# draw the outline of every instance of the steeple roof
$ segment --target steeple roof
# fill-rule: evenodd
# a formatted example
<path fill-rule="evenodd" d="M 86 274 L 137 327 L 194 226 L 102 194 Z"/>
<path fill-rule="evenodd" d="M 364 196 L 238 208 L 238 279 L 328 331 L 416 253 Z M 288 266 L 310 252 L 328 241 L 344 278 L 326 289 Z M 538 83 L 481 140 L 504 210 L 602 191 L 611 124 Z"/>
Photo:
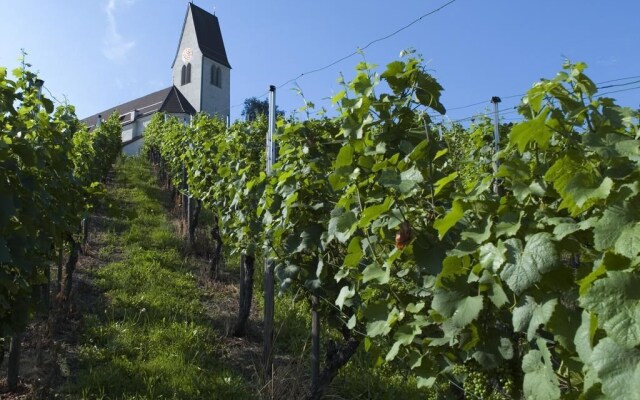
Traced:
<path fill-rule="evenodd" d="M 159 110 L 160 112 L 173 113 L 182 113 L 186 114 L 195 115 L 196 111 L 195 109 L 178 89 L 174 85 L 170 89 L 168 94 Z"/>
<path fill-rule="evenodd" d="M 205 56 L 218 63 L 231 68 L 228 61 L 219 23 L 218 18 L 214 15 L 208 12 L 192 3 L 189 4 L 193 19 L 199 48 Z"/>

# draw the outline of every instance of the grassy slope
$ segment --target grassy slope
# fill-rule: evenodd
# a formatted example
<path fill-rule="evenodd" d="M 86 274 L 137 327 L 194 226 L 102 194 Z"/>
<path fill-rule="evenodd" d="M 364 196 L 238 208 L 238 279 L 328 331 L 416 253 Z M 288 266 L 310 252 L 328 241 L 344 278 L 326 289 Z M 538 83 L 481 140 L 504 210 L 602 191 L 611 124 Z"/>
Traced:
<path fill-rule="evenodd" d="M 118 164 L 115 186 L 111 192 L 112 203 L 121 216 L 108 220 L 98 257 L 110 261 L 94 272 L 92 278 L 103 293 L 102 306 L 94 307 L 100 311 L 86 316 L 76 381 L 64 389 L 67 398 L 98 399 L 249 399 L 258 397 L 260 385 L 256 382 L 247 382 L 236 372 L 220 361 L 225 346 L 221 331 L 212 329 L 212 321 L 206 317 L 201 300 L 212 295 L 203 293 L 182 252 L 183 242 L 175 234 L 166 212 L 167 194 L 159 188 L 145 160 L 132 158 Z M 309 352 L 310 312 L 308 304 L 294 300 L 294 293 L 276 298 L 276 352 L 289 361 L 277 368 L 275 397 L 289 399 L 300 398 L 309 383 Z M 328 399 L 430 399 L 428 390 L 417 390 L 415 379 L 406 378 L 389 368 L 372 368 L 379 357 L 361 349 L 354 358 L 340 373 L 329 390 Z M 254 306 L 261 308 L 262 284 L 261 262 L 257 262 L 254 297 Z M 237 264 L 237 260 L 229 259 L 228 269 Z M 329 332 L 325 331 L 322 337 L 327 338 Z M 263 396 L 269 391 L 262 388 Z"/>
<path fill-rule="evenodd" d="M 94 277 L 99 288 L 104 291 L 104 308 L 102 312 L 86 316 L 85 333 L 82 338 L 79 369 L 76 381 L 64 391 L 70 398 L 107 399 L 240 399 L 251 398 L 254 391 L 240 376 L 222 365 L 219 359 L 219 341 L 205 316 L 200 300 L 202 293 L 181 254 L 182 243 L 175 235 L 165 213 L 165 194 L 159 190 L 144 160 L 129 159 L 117 165 L 116 184 L 111 194 L 116 209 L 135 211 L 109 221 L 101 255 L 116 259 L 96 271 Z"/>

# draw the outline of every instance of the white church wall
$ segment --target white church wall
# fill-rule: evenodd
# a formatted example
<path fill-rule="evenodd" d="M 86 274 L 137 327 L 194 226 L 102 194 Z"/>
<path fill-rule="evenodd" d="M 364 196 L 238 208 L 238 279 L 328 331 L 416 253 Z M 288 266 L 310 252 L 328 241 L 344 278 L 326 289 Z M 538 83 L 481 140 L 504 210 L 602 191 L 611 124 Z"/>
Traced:
<path fill-rule="evenodd" d="M 226 121 L 230 114 L 230 69 L 205 57 L 203 58 L 202 95 L 202 103 L 201 110 L 211 115 L 217 115 L 221 118 Z M 221 68 L 221 87 L 217 87 L 211 83 L 211 70 L 214 65 Z"/>
<path fill-rule="evenodd" d="M 136 131 L 136 137 L 138 136 L 142 136 L 144 135 L 144 131 L 146 127 L 151 120 L 154 114 L 150 114 L 143 117 L 138 118 L 136 121 L 136 128 L 135 133 Z"/>
<path fill-rule="evenodd" d="M 144 138 L 142 137 L 135 141 L 126 145 L 122 147 L 122 153 L 128 156 L 132 156 L 139 155 L 142 147 L 144 143 Z"/>
<path fill-rule="evenodd" d="M 125 142 L 130 140 L 133 139 L 134 129 L 134 124 L 129 124 L 122 127 L 122 141 Z"/>

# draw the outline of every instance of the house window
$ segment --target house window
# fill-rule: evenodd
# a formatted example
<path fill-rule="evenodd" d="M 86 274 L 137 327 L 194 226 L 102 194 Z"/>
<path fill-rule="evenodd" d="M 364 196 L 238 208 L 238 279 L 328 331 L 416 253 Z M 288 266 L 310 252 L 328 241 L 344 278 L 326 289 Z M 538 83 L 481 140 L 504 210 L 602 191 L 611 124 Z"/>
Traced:
<path fill-rule="evenodd" d="M 181 85 L 183 85 L 187 84 L 191 82 L 191 65 L 190 63 L 182 66 L 181 75 Z"/>
<path fill-rule="evenodd" d="M 221 88 L 221 68 L 214 65 L 211 68 L 211 80 L 210 82 L 211 84 Z"/>

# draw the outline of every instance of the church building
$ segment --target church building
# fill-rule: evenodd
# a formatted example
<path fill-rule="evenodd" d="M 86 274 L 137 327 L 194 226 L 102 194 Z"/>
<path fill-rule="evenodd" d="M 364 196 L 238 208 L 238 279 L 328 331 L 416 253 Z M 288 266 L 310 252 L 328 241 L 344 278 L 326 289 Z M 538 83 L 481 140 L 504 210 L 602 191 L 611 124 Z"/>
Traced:
<path fill-rule="evenodd" d="M 137 154 L 142 145 L 144 129 L 156 112 L 163 112 L 185 120 L 200 111 L 227 121 L 230 117 L 230 75 L 231 67 L 228 61 L 219 23 L 217 17 L 192 3 L 189 3 L 184 21 L 181 35 L 172 65 L 173 84 L 169 87 L 106 110 L 82 120 L 91 130 L 102 120 L 117 111 L 120 116 L 122 127 L 123 152 L 130 155 Z"/>

